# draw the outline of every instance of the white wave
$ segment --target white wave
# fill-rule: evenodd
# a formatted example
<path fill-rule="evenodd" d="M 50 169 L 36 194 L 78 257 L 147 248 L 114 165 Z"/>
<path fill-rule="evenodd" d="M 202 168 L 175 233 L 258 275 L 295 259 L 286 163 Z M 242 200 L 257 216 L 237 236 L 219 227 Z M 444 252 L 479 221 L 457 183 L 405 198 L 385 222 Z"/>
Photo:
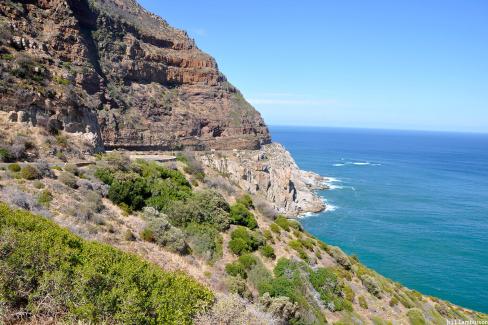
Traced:
<path fill-rule="evenodd" d="M 353 165 L 361 166 L 370 165 L 370 163 L 368 162 L 352 162 Z"/>
<path fill-rule="evenodd" d="M 379 163 L 374 163 L 366 161 L 348 161 L 341 163 L 337 163 L 333 164 L 333 166 L 338 167 L 349 165 L 362 166 L 381 166 L 381 164 Z"/>
<path fill-rule="evenodd" d="M 326 204 L 326 207 L 324 211 L 322 212 L 332 212 L 336 210 L 337 208 L 338 207 L 331 204 Z"/>
<path fill-rule="evenodd" d="M 328 176 L 326 177 L 327 179 L 326 183 L 343 182 L 341 180 L 333 177 L 328 177 Z"/>
<path fill-rule="evenodd" d="M 329 190 L 341 189 L 345 188 L 343 186 L 331 184 L 325 184 L 327 185 Z"/>

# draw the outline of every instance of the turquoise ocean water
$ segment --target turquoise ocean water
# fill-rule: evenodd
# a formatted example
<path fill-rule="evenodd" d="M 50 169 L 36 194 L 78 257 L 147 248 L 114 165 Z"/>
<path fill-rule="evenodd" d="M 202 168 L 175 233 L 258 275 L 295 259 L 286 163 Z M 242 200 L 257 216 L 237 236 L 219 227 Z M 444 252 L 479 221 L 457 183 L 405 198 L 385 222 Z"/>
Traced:
<path fill-rule="evenodd" d="M 356 254 L 363 263 L 388 277 L 422 293 L 439 297 L 468 308 L 488 313 L 488 134 L 471 134 L 349 129 L 281 127 L 270 127 L 273 140 L 282 143 L 292 154 L 300 168 L 335 178 L 329 190 L 320 192 L 330 205 L 330 211 L 306 217 L 301 220 L 306 230 L 328 243 L 342 247 L 348 254 Z"/>

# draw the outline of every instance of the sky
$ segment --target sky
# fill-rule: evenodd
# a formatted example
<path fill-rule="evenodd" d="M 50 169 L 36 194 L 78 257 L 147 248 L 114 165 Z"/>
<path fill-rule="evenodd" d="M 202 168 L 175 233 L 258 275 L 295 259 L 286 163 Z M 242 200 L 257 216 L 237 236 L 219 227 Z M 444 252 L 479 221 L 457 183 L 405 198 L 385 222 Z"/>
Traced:
<path fill-rule="evenodd" d="M 162 1 L 138 0 L 144 7 L 162 17 L 173 26 L 187 31 L 201 49 L 216 58 L 222 72 L 262 114 L 269 125 L 293 125 L 482 132 L 488 132 L 488 0 L 307 0 L 299 1 L 279 0 L 249 0 L 245 1 L 211 0 L 204 1 L 194 0 Z"/>

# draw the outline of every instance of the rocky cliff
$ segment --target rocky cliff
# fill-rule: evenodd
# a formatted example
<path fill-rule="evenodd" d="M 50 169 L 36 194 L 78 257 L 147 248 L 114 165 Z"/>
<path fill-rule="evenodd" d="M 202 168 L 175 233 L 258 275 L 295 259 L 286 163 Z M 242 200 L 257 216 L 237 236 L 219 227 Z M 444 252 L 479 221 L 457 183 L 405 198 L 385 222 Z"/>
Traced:
<path fill-rule="evenodd" d="M 323 210 L 325 206 L 321 198 L 315 194 L 314 190 L 324 186 L 325 179 L 316 174 L 300 170 L 289 152 L 281 144 L 274 143 L 263 145 L 260 150 L 238 150 L 200 153 L 199 158 L 205 167 L 213 169 L 226 176 L 246 192 L 255 194 L 271 204 L 275 211 L 290 217 L 294 217 L 307 212 L 317 212 Z"/>
<path fill-rule="evenodd" d="M 172 28 L 163 20 L 149 13 L 132 0 L 34 0 L 15 1 L 7 0 L 0 3 L 0 75 L 0 110 L 10 112 L 10 120 L 42 127 L 52 133 L 62 130 L 72 133 L 90 133 L 94 149 L 108 148 L 147 149 L 175 149 L 183 147 L 198 149 L 255 149 L 270 141 L 268 130 L 260 115 L 226 79 L 219 71 L 214 59 L 198 49 L 185 32 Z"/>

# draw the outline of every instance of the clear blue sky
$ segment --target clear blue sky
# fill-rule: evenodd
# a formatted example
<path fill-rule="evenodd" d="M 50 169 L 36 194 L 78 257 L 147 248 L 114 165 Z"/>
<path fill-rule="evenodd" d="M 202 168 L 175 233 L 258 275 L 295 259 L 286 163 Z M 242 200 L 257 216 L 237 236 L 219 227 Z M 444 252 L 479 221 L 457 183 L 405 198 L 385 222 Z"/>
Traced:
<path fill-rule="evenodd" d="M 261 1 L 197 0 L 159 1 L 139 0 L 144 7 L 166 19 L 173 26 L 186 30 L 194 38 L 200 48 L 215 57 L 221 69 L 228 78 L 263 115 L 267 123 L 273 125 L 309 125 L 488 132 L 488 0 L 371 0 Z"/>

